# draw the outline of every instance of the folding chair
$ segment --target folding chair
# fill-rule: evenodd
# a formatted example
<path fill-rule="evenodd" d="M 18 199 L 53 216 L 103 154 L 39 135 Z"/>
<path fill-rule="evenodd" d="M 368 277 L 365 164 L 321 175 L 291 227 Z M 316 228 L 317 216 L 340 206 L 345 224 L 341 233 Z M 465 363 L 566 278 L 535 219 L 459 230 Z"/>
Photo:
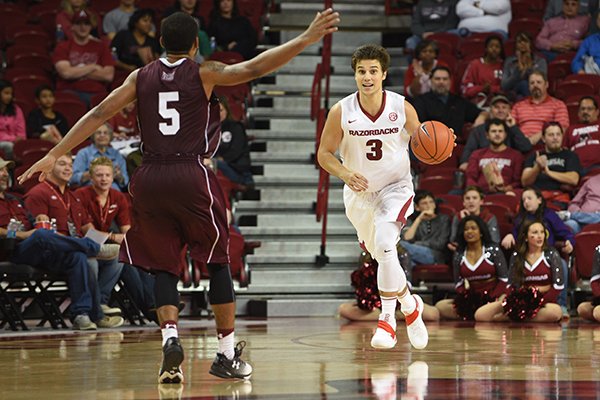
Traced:
<path fill-rule="evenodd" d="M 113 290 L 111 295 L 112 299 L 116 301 L 122 313 L 124 319 L 128 320 L 131 325 L 139 325 L 141 326 L 146 325 L 145 318 L 142 312 L 133 299 L 129 291 L 123 281 L 119 280 Z"/>

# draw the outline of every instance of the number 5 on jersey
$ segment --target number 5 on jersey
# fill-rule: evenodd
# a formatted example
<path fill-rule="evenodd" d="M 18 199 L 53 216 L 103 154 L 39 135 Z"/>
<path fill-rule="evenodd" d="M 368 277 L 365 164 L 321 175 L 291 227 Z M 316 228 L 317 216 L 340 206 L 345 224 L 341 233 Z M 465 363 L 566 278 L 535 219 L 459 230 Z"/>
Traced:
<path fill-rule="evenodd" d="M 176 135 L 180 128 L 180 114 L 176 109 L 168 107 L 168 103 L 171 102 L 179 101 L 179 92 L 175 91 L 169 92 L 159 92 L 159 113 L 161 117 L 170 121 L 159 123 L 159 129 L 162 134 L 166 136 Z"/>

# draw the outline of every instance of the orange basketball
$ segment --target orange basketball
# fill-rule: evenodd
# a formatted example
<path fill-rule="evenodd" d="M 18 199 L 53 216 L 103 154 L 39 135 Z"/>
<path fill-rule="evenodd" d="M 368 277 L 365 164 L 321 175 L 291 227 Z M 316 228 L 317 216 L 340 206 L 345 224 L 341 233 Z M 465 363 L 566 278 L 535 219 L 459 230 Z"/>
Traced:
<path fill-rule="evenodd" d="M 454 135 L 450 129 L 444 124 L 438 121 L 426 121 L 421 124 L 416 134 L 411 137 L 410 145 L 414 155 L 421 161 L 427 164 L 433 165 L 441 163 L 450 157 L 454 149 Z"/>

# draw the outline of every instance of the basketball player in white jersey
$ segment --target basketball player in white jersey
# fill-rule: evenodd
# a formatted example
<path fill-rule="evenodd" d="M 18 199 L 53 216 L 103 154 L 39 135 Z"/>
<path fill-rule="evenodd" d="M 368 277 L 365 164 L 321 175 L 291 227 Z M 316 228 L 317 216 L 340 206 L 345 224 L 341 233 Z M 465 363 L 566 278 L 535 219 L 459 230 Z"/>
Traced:
<path fill-rule="evenodd" d="M 385 49 L 377 45 L 364 45 L 355 50 L 351 59 L 358 91 L 346 97 L 333 106 L 329 113 L 321 138 L 318 154 L 318 161 L 325 170 L 344 181 L 344 202 L 347 216 L 355 228 L 360 242 L 373 255 L 379 264 L 377 280 L 381 298 L 382 308 L 376 331 L 371 341 L 372 348 L 391 349 L 397 343 L 395 312 L 397 301 L 401 303 L 401 311 L 405 314 L 408 336 L 413 347 L 423 350 L 428 342 L 428 333 L 422 319 L 423 301 L 418 295 L 410 295 L 405 274 L 400 265 L 396 248 L 402 227 L 413 211 L 413 189 L 408 149 L 409 135 L 417 131 L 420 123 L 415 109 L 401 95 L 382 89 L 391 58 Z M 339 150 L 342 162 L 334 154 Z"/>

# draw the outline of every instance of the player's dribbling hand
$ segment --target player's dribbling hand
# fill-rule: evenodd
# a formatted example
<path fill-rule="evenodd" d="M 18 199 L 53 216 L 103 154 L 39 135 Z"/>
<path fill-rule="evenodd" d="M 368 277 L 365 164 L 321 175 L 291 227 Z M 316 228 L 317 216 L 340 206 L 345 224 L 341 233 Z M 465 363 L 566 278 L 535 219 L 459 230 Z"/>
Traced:
<path fill-rule="evenodd" d="M 339 13 L 333 11 L 330 7 L 322 12 L 318 12 L 314 19 L 304 33 L 302 34 L 309 43 L 314 43 L 320 40 L 324 36 L 338 30 L 337 25 L 340 22 Z"/>
<path fill-rule="evenodd" d="M 22 175 L 17 178 L 20 185 L 21 184 L 35 175 L 36 173 L 41 172 L 39 179 L 40 183 L 45 180 L 47 175 L 53 168 L 56 161 L 55 157 L 49 154 L 48 154 L 34 164 L 26 171 Z"/>
<path fill-rule="evenodd" d="M 362 192 L 368 190 L 368 182 L 366 178 L 359 174 L 355 172 L 350 172 L 344 176 L 340 177 L 348 187 L 352 190 L 356 192 Z"/>

